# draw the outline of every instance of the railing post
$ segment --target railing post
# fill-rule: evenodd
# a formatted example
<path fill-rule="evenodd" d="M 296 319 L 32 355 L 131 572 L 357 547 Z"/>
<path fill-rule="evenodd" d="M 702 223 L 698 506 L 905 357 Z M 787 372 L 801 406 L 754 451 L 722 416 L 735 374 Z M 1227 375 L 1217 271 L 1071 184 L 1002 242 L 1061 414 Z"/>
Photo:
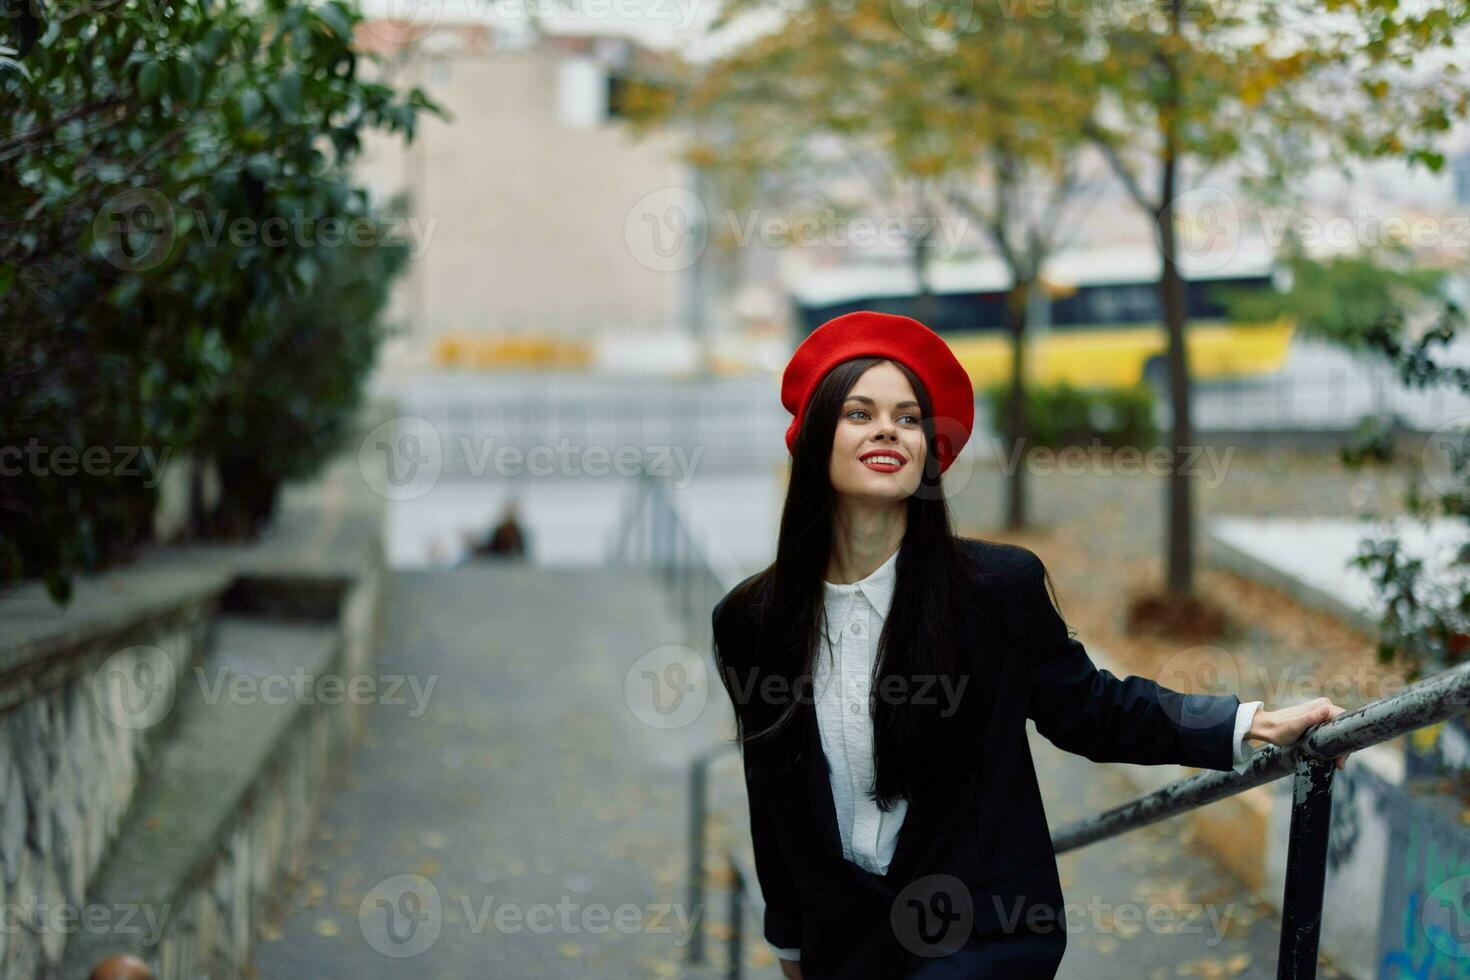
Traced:
<path fill-rule="evenodd" d="M 1330 761 L 1316 761 L 1303 756 L 1296 759 L 1285 885 L 1282 906 L 1283 915 L 1278 958 L 1277 980 L 1312 980 L 1316 976 L 1330 825 L 1334 763 Z"/>
<path fill-rule="evenodd" d="M 681 541 L 684 553 L 681 557 L 680 592 L 680 610 L 682 617 L 686 623 L 693 619 L 692 590 L 695 566 L 692 553 L 692 540 L 687 529 L 681 525 Z"/>
<path fill-rule="evenodd" d="M 660 541 L 658 546 L 662 575 L 662 582 L 666 591 L 673 589 L 678 571 L 676 565 L 677 560 L 676 549 L 678 528 L 677 519 L 669 504 L 661 484 L 656 484 L 659 500 L 659 513 Z"/>
<path fill-rule="evenodd" d="M 688 914 L 695 917 L 694 921 L 701 922 L 700 911 L 704 906 L 704 864 L 705 858 L 704 835 L 706 816 L 707 776 L 708 756 L 701 755 L 692 762 L 690 771 L 689 838 L 689 879 L 687 887 Z M 704 931 L 702 927 L 694 930 L 688 946 L 688 959 L 691 964 L 700 964 L 704 962 Z"/>
<path fill-rule="evenodd" d="M 743 940 L 744 880 L 737 863 L 732 858 L 730 864 L 732 882 L 729 907 L 730 925 L 728 952 L 729 966 L 727 977 L 731 980 L 740 980 L 743 970 Z"/>

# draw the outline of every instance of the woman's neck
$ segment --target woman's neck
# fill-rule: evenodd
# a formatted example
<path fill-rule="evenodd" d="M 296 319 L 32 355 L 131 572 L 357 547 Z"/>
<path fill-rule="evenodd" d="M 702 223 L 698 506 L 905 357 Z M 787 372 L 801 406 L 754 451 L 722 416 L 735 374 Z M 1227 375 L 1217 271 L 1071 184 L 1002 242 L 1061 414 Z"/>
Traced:
<path fill-rule="evenodd" d="M 825 580 L 834 584 L 850 584 L 867 577 L 893 555 L 902 542 L 906 527 L 906 505 L 902 502 L 880 508 L 840 507 L 833 523 L 832 545 Z"/>

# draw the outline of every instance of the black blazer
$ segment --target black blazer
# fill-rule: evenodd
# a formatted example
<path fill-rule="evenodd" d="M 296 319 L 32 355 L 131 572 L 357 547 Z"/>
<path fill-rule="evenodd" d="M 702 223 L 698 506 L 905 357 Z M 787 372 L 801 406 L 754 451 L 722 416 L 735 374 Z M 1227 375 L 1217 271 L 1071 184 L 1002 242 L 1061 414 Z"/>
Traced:
<path fill-rule="evenodd" d="M 1026 975 L 1053 976 L 1066 939 L 1055 853 L 1024 729 L 1028 717 L 1054 745 L 1092 760 L 1181 765 L 1225 771 L 1232 769 L 1234 722 L 1240 702 L 1236 695 L 1186 695 L 1136 675 L 1121 679 L 1095 667 L 1081 643 L 1072 637 L 1046 591 L 1041 559 L 1024 547 L 962 538 L 967 555 L 983 578 L 963 585 L 962 619 L 967 651 L 975 651 L 974 671 L 960 696 L 957 746 L 970 737 L 975 751 L 956 767 L 953 784 L 913 795 L 887 873 L 879 877 L 844 859 L 814 705 L 798 697 L 798 736 L 808 749 L 804 764 L 778 771 L 751 746 L 743 750 L 755 864 L 765 904 L 764 937 L 778 947 L 799 947 L 806 978 L 901 978 L 908 967 L 978 937 L 1028 943 L 1044 933 L 1049 967 Z M 715 642 L 725 665 L 761 672 L 751 616 L 727 608 L 728 592 L 711 613 Z"/>

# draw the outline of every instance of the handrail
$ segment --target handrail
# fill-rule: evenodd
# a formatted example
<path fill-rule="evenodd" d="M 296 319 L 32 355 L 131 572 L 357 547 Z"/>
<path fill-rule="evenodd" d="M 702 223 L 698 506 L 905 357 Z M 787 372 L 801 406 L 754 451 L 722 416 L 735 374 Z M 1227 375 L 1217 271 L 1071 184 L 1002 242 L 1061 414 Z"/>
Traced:
<path fill-rule="evenodd" d="M 671 499 L 662 479 L 645 470 L 638 474 L 639 488 L 624 517 L 622 525 L 615 529 L 607 551 L 608 563 L 616 565 L 643 565 L 655 569 L 668 592 L 675 598 L 679 615 L 691 630 L 691 641 L 702 645 L 709 637 L 709 614 L 718 600 L 735 583 L 715 570 Z"/>
<path fill-rule="evenodd" d="M 1056 854 L 1064 853 L 1191 810 L 1289 775 L 1295 776 L 1277 970 L 1277 980 L 1312 980 L 1316 975 L 1335 759 L 1470 711 L 1470 665 L 1469 661 L 1412 684 L 1396 694 L 1372 702 L 1312 727 L 1289 746 L 1268 746 L 1256 751 L 1244 773 L 1214 770 L 1191 775 L 1128 802 L 1062 827 L 1051 837 Z M 732 906 L 739 903 L 749 886 L 732 856 L 734 883 Z M 730 977 L 739 977 L 741 965 L 740 933 L 732 936 Z M 708 791 L 701 771 L 700 793 Z M 713 750 L 698 762 L 705 767 Z M 703 813 L 705 804 L 701 798 L 696 812 Z"/>
<path fill-rule="evenodd" d="M 1268 746 L 1257 750 L 1245 772 L 1207 771 L 1186 777 L 1136 799 L 1065 826 L 1053 834 L 1053 846 L 1058 854 L 1161 820 L 1297 772 L 1299 762 L 1330 764 L 1339 756 L 1380 743 L 1470 710 L 1470 663 L 1465 663 L 1424 679 L 1387 698 L 1376 700 L 1312 727 L 1302 738 L 1287 747 Z"/>

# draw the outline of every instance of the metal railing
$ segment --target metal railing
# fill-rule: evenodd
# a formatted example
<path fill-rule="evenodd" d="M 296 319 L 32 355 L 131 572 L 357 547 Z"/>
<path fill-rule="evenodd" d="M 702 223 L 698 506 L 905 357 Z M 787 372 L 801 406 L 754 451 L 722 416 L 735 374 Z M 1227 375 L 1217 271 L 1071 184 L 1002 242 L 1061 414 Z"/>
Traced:
<path fill-rule="evenodd" d="M 689 782 L 689 874 L 686 889 L 686 899 L 689 910 L 701 910 L 704 904 L 704 875 L 706 823 L 709 815 L 709 768 L 719 757 L 736 750 L 734 741 L 715 745 L 701 753 L 691 764 Z M 733 886 L 731 890 L 729 950 L 732 971 L 729 976 L 738 977 L 743 953 L 743 914 L 746 898 L 743 873 L 732 854 L 729 865 Z M 687 958 L 692 965 L 705 962 L 703 929 L 695 929 L 687 946 Z"/>
<path fill-rule="evenodd" d="M 1060 828 L 1052 837 L 1055 853 L 1061 854 L 1185 812 L 1290 775 L 1294 778 L 1277 972 L 1278 980 L 1310 980 L 1316 976 L 1327 862 L 1332 790 L 1335 758 L 1391 739 L 1470 711 L 1470 662 L 1412 684 L 1393 696 L 1369 703 L 1311 728 L 1293 745 L 1258 748 L 1245 772 L 1208 771 L 1189 776 L 1119 806 Z M 743 938 L 736 906 L 743 908 L 751 869 L 742 869 L 740 859 L 732 853 L 732 932 L 728 978 L 740 978 L 743 960 Z M 691 818 L 702 822 L 691 826 L 691 844 L 698 839 L 699 864 L 691 865 L 691 878 L 700 879 L 703 859 L 703 825 L 707 803 L 702 797 L 691 805 Z M 712 759 L 733 746 L 720 745 L 696 761 L 697 778 L 691 776 L 691 793 L 708 793 L 707 767 Z M 703 947 L 690 949 L 691 963 L 703 962 Z M 691 888 L 691 897 L 702 899 L 702 892 Z"/>
<path fill-rule="evenodd" d="M 608 547 L 608 564 L 652 568 L 674 603 L 675 611 L 690 630 L 690 643 L 707 646 L 710 639 L 710 614 L 715 604 L 734 583 L 716 572 L 673 502 L 670 492 L 662 479 L 644 471 L 638 477 L 638 485 Z"/>

